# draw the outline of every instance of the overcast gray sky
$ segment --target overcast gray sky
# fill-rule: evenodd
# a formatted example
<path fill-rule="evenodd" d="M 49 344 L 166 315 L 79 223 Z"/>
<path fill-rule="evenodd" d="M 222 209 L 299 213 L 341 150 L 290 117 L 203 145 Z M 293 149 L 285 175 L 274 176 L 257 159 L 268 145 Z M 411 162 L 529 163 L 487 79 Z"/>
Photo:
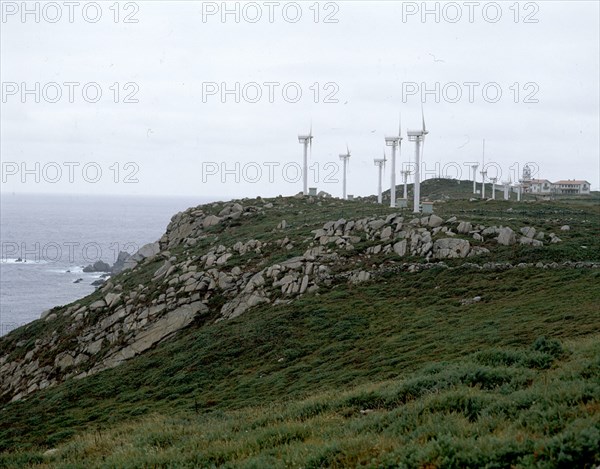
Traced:
<path fill-rule="evenodd" d="M 372 159 L 382 157 L 385 135 L 397 132 L 400 111 L 403 131 L 420 126 L 422 103 L 429 132 L 423 157 L 427 178 L 438 174 L 471 179 L 464 164 L 482 159 L 482 140 L 486 138 L 486 160 L 502 171 L 501 178 L 513 177 L 530 161 L 541 179 L 586 179 L 599 189 L 599 1 L 492 2 L 427 2 L 428 14 L 423 18 L 424 2 L 227 2 L 228 14 L 223 17 L 223 2 L 79 2 L 27 2 L 28 14 L 19 2 L 2 2 L 1 43 L 1 148 L 3 192 L 190 195 L 225 198 L 299 193 L 303 186 L 298 174 L 303 152 L 296 135 L 308 132 L 311 122 L 315 136 L 311 160 L 310 185 L 340 196 L 339 154 L 349 145 L 352 152 L 348 177 L 348 193 L 362 195 L 375 193 L 377 172 Z M 398 165 L 414 159 L 414 145 L 404 139 Z M 94 103 L 98 89 L 103 95 Z"/>

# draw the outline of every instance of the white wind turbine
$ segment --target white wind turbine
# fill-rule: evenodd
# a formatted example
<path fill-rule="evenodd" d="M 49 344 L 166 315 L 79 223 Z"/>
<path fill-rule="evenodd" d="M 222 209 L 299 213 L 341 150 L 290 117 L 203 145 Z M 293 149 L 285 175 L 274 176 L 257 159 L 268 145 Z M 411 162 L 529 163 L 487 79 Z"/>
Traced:
<path fill-rule="evenodd" d="M 345 154 L 340 154 L 339 157 L 341 161 L 342 159 L 343 165 L 343 200 L 346 200 L 347 196 L 347 190 L 346 192 L 347 184 L 347 165 L 350 157 L 352 156 L 347 144 L 347 153 Z"/>
<path fill-rule="evenodd" d="M 421 150 L 424 146 L 425 136 L 429 133 L 426 129 L 424 114 L 422 108 L 422 129 L 418 130 L 408 130 L 407 134 L 410 142 L 415 142 L 415 157 L 414 190 L 414 213 L 420 213 L 420 156 Z"/>
<path fill-rule="evenodd" d="M 510 198 L 510 186 L 512 183 L 513 182 L 509 179 L 504 181 L 503 182 L 504 200 L 509 200 Z"/>
<path fill-rule="evenodd" d="M 401 134 L 401 118 L 400 116 L 399 125 L 399 130 L 397 136 L 385 137 L 385 141 L 386 145 L 392 147 L 391 168 L 391 175 L 390 198 L 390 207 L 395 208 L 396 206 L 396 151 L 401 149 L 401 143 L 402 139 Z"/>
<path fill-rule="evenodd" d="M 491 177 L 490 180 L 492 183 L 492 200 L 495 200 L 496 184 L 496 183 L 498 180 L 498 178 L 496 177 Z"/>
<path fill-rule="evenodd" d="M 407 170 L 402 170 L 401 173 L 403 177 L 404 189 L 403 197 L 406 201 L 408 198 L 408 177 L 412 174 L 410 170 L 406 169 Z"/>
<path fill-rule="evenodd" d="M 487 171 L 485 168 L 485 138 L 483 141 L 482 166 L 482 170 L 480 173 L 482 177 L 482 187 L 481 198 L 485 200 L 485 180 L 487 175 Z"/>
<path fill-rule="evenodd" d="M 303 144 L 303 195 L 306 196 L 308 195 L 308 153 L 309 147 L 312 154 L 312 143 L 313 139 L 312 130 L 312 124 L 311 122 L 310 131 L 308 135 L 298 135 L 299 143 Z"/>
<path fill-rule="evenodd" d="M 471 167 L 473 171 L 473 194 L 475 194 L 477 193 L 476 186 L 476 173 L 479 166 L 478 162 L 474 164 L 472 164 Z"/>
<path fill-rule="evenodd" d="M 383 200 L 382 191 L 382 180 L 383 172 L 387 160 L 386 157 L 385 151 L 384 149 L 383 159 L 374 159 L 374 163 L 378 168 L 378 190 L 377 195 L 378 199 L 377 199 L 379 204 L 382 204 Z"/>

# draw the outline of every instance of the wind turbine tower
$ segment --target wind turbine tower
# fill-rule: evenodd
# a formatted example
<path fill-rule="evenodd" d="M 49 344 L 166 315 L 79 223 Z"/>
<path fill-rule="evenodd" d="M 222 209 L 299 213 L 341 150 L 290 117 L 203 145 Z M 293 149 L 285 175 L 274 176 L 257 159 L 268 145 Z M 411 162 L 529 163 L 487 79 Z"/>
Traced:
<path fill-rule="evenodd" d="M 312 142 L 313 138 L 312 131 L 312 125 L 311 123 L 310 131 L 308 135 L 298 135 L 299 143 L 303 144 L 303 195 L 306 196 L 308 195 L 308 155 L 309 147 L 312 153 Z"/>
<path fill-rule="evenodd" d="M 495 186 L 498 179 L 497 177 L 493 177 L 489 179 L 492 183 L 492 199 L 495 200 L 495 196 L 496 188 Z"/>
<path fill-rule="evenodd" d="M 384 155 L 383 159 L 374 159 L 374 163 L 378 168 L 378 204 L 382 204 L 383 200 L 382 191 L 382 183 L 383 171 L 385 167 L 386 161 L 386 156 L 384 151 Z"/>
<path fill-rule="evenodd" d="M 408 140 L 415 143 L 415 155 L 414 200 L 414 213 L 420 213 L 420 163 L 421 151 L 424 146 L 425 137 L 428 133 L 426 128 L 423 110 L 422 111 L 422 129 L 418 130 L 407 130 Z"/>
<path fill-rule="evenodd" d="M 351 152 L 347 146 L 347 153 L 345 154 L 340 154 L 339 157 L 341 161 L 342 159 L 343 165 L 343 200 L 346 200 L 347 196 L 347 167 L 348 161 L 351 156 Z"/>
<path fill-rule="evenodd" d="M 482 166 L 482 170 L 480 173 L 482 177 L 482 188 L 481 197 L 483 201 L 485 198 L 485 180 L 487 175 L 487 171 L 485 169 L 485 138 L 483 141 L 483 149 Z"/>
<path fill-rule="evenodd" d="M 504 200 L 509 200 L 510 198 L 510 186 L 512 182 L 509 178 L 509 180 L 503 181 L 504 196 Z"/>
<path fill-rule="evenodd" d="M 476 173 L 479 166 L 479 165 L 480 164 L 476 163 L 471 166 L 473 171 L 473 194 L 475 194 L 477 193 L 476 186 Z"/>
<path fill-rule="evenodd" d="M 401 121 L 400 119 L 398 135 L 399 136 L 385 137 L 385 141 L 386 145 L 392 147 L 391 168 L 391 178 L 390 197 L 391 201 L 390 203 L 390 207 L 395 208 L 396 206 L 396 151 L 401 148 L 401 143 L 402 139 L 401 134 Z"/>
<path fill-rule="evenodd" d="M 401 173 L 403 177 L 404 189 L 403 197 L 406 201 L 408 198 L 408 185 L 407 180 L 408 182 L 408 176 L 412 174 L 411 173 L 409 169 L 405 169 L 407 170 L 402 170 Z"/>

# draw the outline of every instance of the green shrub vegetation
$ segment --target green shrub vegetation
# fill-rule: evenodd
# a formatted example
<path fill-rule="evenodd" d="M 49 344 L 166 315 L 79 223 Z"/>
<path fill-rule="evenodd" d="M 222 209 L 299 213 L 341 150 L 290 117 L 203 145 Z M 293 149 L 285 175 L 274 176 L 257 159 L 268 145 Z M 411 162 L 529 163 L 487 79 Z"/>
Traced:
<path fill-rule="evenodd" d="M 495 349 L 491 352 L 471 354 L 459 360 L 430 364 L 401 378 L 315 393 L 303 399 L 281 399 L 235 410 L 187 411 L 166 414 L 164 409 L 114 424 L 91 427 L 58 445 L 56 451 L 44 456 L 44 449 L 34 448 L 0 455 L 1 467 L 115 467 L 124 468 L 147 467 L 423 467 L 590 467 L 600 456 L 600 342 L 596 334 L 585 339 L 563 342 L 552 340 L 552 351 L 539 351 L 539 343 L 548 339 L 537 339 L 531 347 Z M 68 433 L 49 436 L 48 443 L 73 436 Z M 541 355 L 545 356 L 544 366 L 538 367 Z M 558 358 L 554 348 L 560 347 Z"/>

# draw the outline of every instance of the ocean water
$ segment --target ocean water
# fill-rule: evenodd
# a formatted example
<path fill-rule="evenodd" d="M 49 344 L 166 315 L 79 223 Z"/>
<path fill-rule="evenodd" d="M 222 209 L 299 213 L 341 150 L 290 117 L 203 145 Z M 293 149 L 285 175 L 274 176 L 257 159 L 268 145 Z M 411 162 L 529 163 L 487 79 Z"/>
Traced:
<path fill-rule="evenodd" d="M 39 318 L 41 313 L 55 306 L 67 304 L 94 291 L 91 283 L 101 277 L 99 273 L 83 273 L 83 267 L 101 259 L 112 266 L 116 260 L 119 251 L 134 252 L 144 244 L 158 240 L 162 235 L 174 214 L 187 208 L 209 202 L 208 198 L 170 198 L 103 196 L 90 196 L 2 194 L 0 198 L 0 335 Z"/>

